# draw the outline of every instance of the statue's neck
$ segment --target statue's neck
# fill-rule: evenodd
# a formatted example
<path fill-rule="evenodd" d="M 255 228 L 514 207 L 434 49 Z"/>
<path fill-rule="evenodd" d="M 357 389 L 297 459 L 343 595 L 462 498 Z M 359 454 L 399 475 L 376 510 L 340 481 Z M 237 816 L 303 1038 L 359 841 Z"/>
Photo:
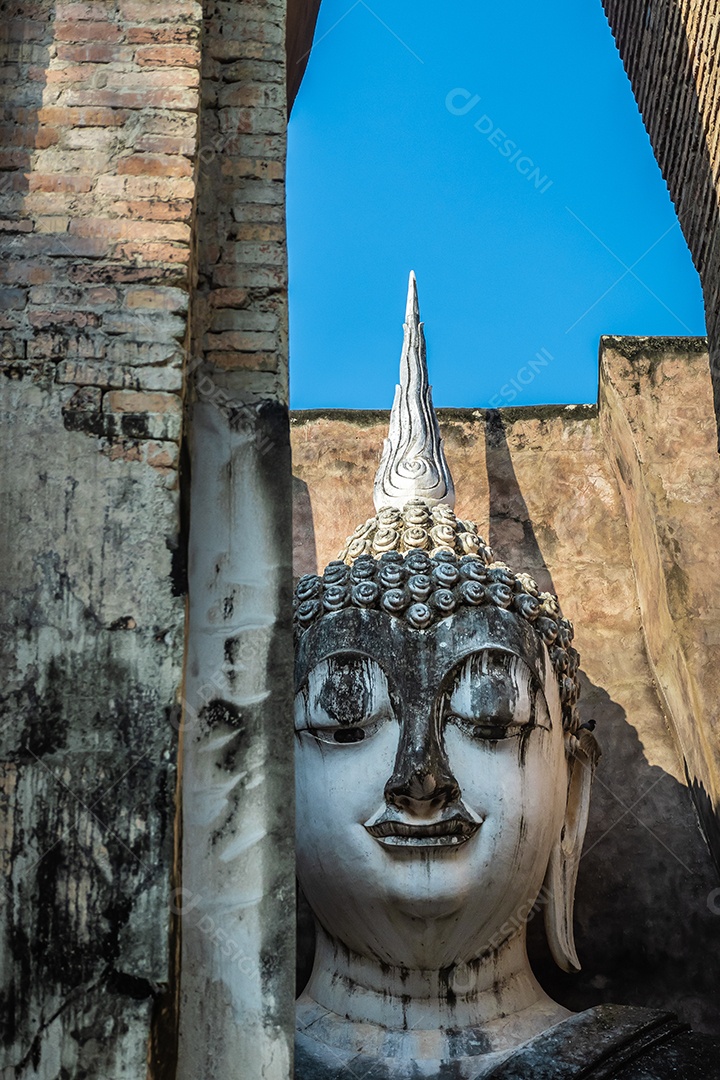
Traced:
<path fill-rule="evenodd" d="M 312 1000 L 347 1023 L 370 1024 L 392 1031 L 425 1031 L 479 1029 L 487 1032 L 492 1044 L 492 1029 L 513 1027 L 514 1017 L 524 1033 L 526 1025 L 521 1018 L 529 1019 L 531 1029 L 538 1027 L 532 1016 L 541 1021 L 540 1031 L 570 1014 L 548 998 L 532 974 L 527 956 L 524 929 L 503 945 L 498 951 L 470 963 L 441 971 L 413 970 L 394 968 L 353 953 L 318 929 L 315 963 L 303 1000 Z"/>

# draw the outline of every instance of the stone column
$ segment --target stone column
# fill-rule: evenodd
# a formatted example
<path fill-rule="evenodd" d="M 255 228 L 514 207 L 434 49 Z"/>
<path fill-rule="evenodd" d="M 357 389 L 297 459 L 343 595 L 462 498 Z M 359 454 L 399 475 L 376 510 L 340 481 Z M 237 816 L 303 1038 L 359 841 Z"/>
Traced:
<path fill-rule="evenodd" d="M 262 5 L 205 3 L 205 21 L 198 216 L 198 272 L 191 371 L 193 399 L 190 416 L 192 461 L 188 639 L 183 762 L 183 825 L 182 888 L 177 894 L 182 936 L 179 1080 L 288 1079 L 292 1074 L 294 1015 L 294 859 L 291 595 L 291 474 L 287 404 L 287 280 L 284 212 L 285 106 L 284 2 Z"/>

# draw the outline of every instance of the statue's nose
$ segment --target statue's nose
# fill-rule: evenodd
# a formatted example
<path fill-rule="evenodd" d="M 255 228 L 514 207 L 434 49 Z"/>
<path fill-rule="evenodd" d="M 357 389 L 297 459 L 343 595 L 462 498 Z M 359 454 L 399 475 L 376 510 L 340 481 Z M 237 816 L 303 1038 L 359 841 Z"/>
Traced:
<path fill-rule="evenodd" d="M 413 816 L 426 818 L 434 816 L 452 803 L 459 800 L 461 794 L 459 786 L 446 763 L 441 758 L 441 754 L 436 754 L 435 760 L 417 759 L 413 760 L 411 756 L 403 756 L 396 764 L 395 770 L 385 787 L 385 799 L 388 804 Z"/>

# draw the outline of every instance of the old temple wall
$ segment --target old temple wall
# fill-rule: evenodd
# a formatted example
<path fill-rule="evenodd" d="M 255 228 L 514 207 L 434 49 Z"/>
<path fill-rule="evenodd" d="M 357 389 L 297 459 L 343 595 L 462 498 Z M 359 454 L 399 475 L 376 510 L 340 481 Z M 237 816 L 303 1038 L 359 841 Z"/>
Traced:
<path fill-rule="evenodd" d="M 171 942 L 178 724 L 184 643 L 185 593 L 179 481 L 183 371 L 188 324 L 200 55 L 201 5 L 193 0 L 148 4 L 130 0 L 37 0 L 2 4 L 0 87 L 3 109 L 0 161 L 0 398 L 3 465 L 0 496 L 3 665 L 0 769 L 3 896 L 0 908 L 0 1075 L 22 1078 L 137 1077 L 168 1074 L 174 1063 Z"/>
<path fill-rule="evenodd" d="M 476 520 L 498 556 L 516 569 L 530 569 L 541 585 L 558 592 L 566 614 L 575 621 L 583 684 L 582 716 L 596 721 L 603 754 L 595 784 L 590 824 L 580 871 L 577 920 L 581 976 L 556 973 L 544 945 L 539 917 L 530 926 L 534 961 L 547 990 L 574 1010 L 609 1001 L 671 1007 L 701 1029 L 717 1031 L 718 971 L 705 958 L 720 945 L 720 880 L 707 843 L 697 826 L 700 813 L 707 836 L 716 840 L 718 738 L 715 702 L 720 691 L 720 574 L 706 538 L 717 534 L 720 474 L 705 342 L 697 339 L 603 339 L 600 406 L 543 407 L 498 411 L 440 410 L 441 427 L 458 494 L 458 516 Z M 296 574 L 311 572 L 336 557 L 350 529 L 372 515 L 372 483 L 387 425 L 387 413 L 331 412 L 293 414 Z"/>

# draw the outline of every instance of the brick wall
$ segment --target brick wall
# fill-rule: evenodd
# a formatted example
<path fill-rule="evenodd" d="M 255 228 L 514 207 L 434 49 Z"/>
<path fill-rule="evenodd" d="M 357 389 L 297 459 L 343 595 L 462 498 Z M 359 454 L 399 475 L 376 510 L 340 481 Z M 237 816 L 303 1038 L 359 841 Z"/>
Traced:
<path fill-rule="evenodd" d="M 270 387 L 281 397 L 286 398 L 287 368 L 287 278 L 284 213 L 285 139 L 286 110 L 285 97 L 284 4 L 266 3 L 261 7 L 223 2 L 205 4 L 205 43 L 203 53 L 203 98 L 199 160 L 200 177 L 197 228 L 198 248 L 198 280 L 196 293 L 194 354 L 218 371 L 242 370 L 269 376 L 258 383 L 251 374 L 248 381 Z"/>
<path fill-rule="evenodd" d="M 703 284 L 717 416 L 720 414 L 720 129 L 716 121 L 720 104 L 720 81 L 717 74 L 716 55 L 720 33 L 720 2 L 713 0 L 604 0 L 604 5 L 654 149 L 677 210 L 679 219 Z"/>
<path fill-rule="evenodd" d="M 197 148 L 201 7 L 194 0 L 57 2 L 4 3 L 0 31 L 0 433 L 3 467 L 0 479 L 2 690 L 0 729 L 0 862 L 4 890 L 0 912 L 0 1008 L 3 1020 L 0 1072 L 22 1078 L 137 1078 L 172 1072 L 174 1051 L 169 893 L 174 873 L 177 713 L 182 680 L 184 593 L 179 477 Z M 163 1043 L 160 1055 L 148 1050 L 152 1034 Z"/>
<path fill-rule="evenodd" d="M 2 173 L 2 262 L 4 347 L 1 354 L 12 375 L 57 382 L 67 426 L 108 438 L 107 452 L 129 452 L 151 462 L 176 464 L 181 412 L 180 393 L 187 306 L 199 81 L 199 5 L 192 0 L 156 5 L 156 20 L 139 0 L 41 3 L 13 4 L 5 47 Z"/>

